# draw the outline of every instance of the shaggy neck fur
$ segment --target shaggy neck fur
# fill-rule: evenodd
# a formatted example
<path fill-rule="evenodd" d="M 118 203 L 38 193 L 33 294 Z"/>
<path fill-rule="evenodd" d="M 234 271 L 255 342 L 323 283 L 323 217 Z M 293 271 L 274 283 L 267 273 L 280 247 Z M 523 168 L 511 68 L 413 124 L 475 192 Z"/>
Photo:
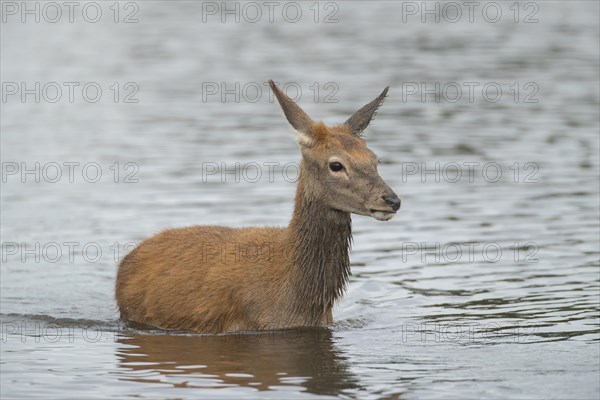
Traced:
<path fill-rule="evenodd" d="M 289 226 L 292 249 L 292 272 L 291 287 L 295 294 L 293 308 L 293 314 L 307 316 L 311 324 L 319 323 L 323 317 L 333 306 L 334 302 L 340 298 L 344 291 L 348 281 L 350 272 L 349 250 L 351 242 L 351 218 L 349 213 L 333 209 L 319 201 L 318 195 L 310 183 L 314 181 L 304 162 L 301 167 L 296 196 L 293 216 Z"/>

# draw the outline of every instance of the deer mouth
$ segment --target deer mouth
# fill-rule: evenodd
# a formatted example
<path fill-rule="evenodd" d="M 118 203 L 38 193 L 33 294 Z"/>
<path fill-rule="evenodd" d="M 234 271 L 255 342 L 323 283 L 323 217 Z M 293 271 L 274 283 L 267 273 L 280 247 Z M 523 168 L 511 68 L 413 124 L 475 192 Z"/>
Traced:
<path fill-rule="evenodd" d="M 396 211 L 370 209 L 370 213 L 372 217 L 380 221 L 386 221 L 390 220 L 396 215 Z"/>

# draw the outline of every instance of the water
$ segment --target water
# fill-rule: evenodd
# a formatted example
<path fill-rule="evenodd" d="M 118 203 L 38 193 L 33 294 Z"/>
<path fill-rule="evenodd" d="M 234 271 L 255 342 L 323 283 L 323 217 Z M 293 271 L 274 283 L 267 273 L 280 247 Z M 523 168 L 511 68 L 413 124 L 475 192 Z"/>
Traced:
<path fill-rule="evenodd" d="M 102 2 L 103 18 L 90 24 L 76 14 L 74 23 L 23 22 L 11 15 L 2 25 L 2 82 L 56 83 L 63 88 L 63 97 L 53 104 L 53 86 L 36 102 L 31 93 L 22 104 L 18 94 L 2 102 L 2 247 L 1 287 L 2 347 L 1 382 L 2 398 L 326 398 L 598 398 L 600 390 L 599 269 L 599 107 L 598 2 L 555 2 L 519 3 L 519 23 L 514 22 L 512 2 L 499 2 L 503 15 L 498 23 L 487 22 L 478 12 L 472 24 L 465 15 L 457 22 L 420 22 L 420 14 L 402 16 L 402 2 L 321 3 L 319 21 L 333 11 L 339 23 L 314 23 L 311 4 L 302 2 L 303 18 L 295 24 L 276 13 L 272 24 L 264 16 L 259 22 L 221 23 L 218 15 L 202 20 L 202 3 L 178 2 L 139 2 L 137 11 L 120 3 L 119 22 L 133 11 L 139 23 L 114 23 L 112 4 Z M 206 224 L 239 225 L 286 225 L 292 212 L 295 167 L 300 155 L 279 109 L 266 92 L 253 101 L 268 79 L 298 83 L 302 90 L 301 105 L 316 119 L 339 123 L 390 84 L 390 95 L 368 132 L 368 144 L 381 157 L 380 173 L 404 201 L 398 216 L 388 224 L 354 216 L 353 276 L 347 293 L 334 312 L 335 325 L 330 329 L 211 336 L 136 330 L 119 322 L 113 292 L 117 261 L 131 245 L 166 227 Z M 103 90 L 97 103 L 85 101 L 79 89 L 91 81 Z M 230 93 L 222 103 L 220 83 L 247 89 L 238 102 Z M 433 89 L 436 81 L 447 90 L 442 100 L 422 93 L 421 82 Z M 237 161 L 242 172 L 221 175 L 213 166 L 234 169 Z M 71 104 L 65 82 L 78 82 Z M 35 170 L 39 162 L 40 177 L 20 174 L 23 168 Z M 533 11 L 538 23 L 521 22 Z M 494 102 L 497 85 L 502 88 L 502 97 Z M 453 103 L 457 84 L 463 95 Z M 124 103 L 127 94 L 140 102 Z M 71 183 L 67 163 L 74 163 Z M 255 163 L 263 174 L 255 180 Z M 267 163 L 276 163 L 270 177 Z"/>

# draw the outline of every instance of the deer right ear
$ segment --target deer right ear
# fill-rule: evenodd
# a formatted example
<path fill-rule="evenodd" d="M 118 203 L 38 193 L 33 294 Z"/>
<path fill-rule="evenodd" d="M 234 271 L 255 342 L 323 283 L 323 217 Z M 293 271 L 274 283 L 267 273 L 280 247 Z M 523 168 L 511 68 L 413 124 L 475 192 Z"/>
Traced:
<path fill-rule="evenodd" d="M 288 121 L 295 131 L 296 135 L 296 140 L 301 146 L 310 147 L 314 144 L 313 133 L 313 129 L 314 121 L 291 99 L 277 87 L 273 80 L 269 80 L 269 84 L 277 99 Z"/>
<path fill-rule="evenodd" d="M 376 99 L 372 101 L 368 104 L 364 106 L 352 115 L 345 123 L 355 135 L 360 137 L 364 131 L 368 126 L 373 119 L 378 109 L 381 105 L 387 95 L 389 89 L 389 85 L 383 91 Z"/>

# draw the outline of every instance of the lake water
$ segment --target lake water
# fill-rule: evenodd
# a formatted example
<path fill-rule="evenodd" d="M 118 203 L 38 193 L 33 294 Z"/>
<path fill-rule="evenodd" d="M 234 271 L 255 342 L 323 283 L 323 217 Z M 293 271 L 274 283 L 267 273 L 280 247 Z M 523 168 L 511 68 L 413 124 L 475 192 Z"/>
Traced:
<path fill-rule="evenodd" d="M 471 12 L 461 1 L 453 9 L 445 3 L 391 2 L 278 3 L 272 11 L 263 3 L 230 3 L 231 15 L 216 2 L 80 3 L 70 23 L 67 6 L 52 9 L 39 2 L 27 2 L 33 14 L 22 14 L 22 2 L 2 2 L 2 140 L 1 395 L 7 399 L 145 398 L 149 399 L 242 398 L 475 398 L 598 399 L 600 392 L 599 60 L 598 3 L 591 1 L 485 2 Z M 346 295 L 335 309 L 332 329 L 211 336 L 136 330 L 119 322 L 113 289 L 118 261 L 131 245 L 167 227 L 202 224 L 245 225 L 286 225 L 291 214 L 299 152 L 280 110 L 264 85 L 271 78 L 283 84 L 309 114 L 330 123 L 340 122 L 390 84 L 390 94 L 367 134 L 368 143 L 381 159 L 380 173 L 403 200 L 397 218 L 385 224 L 366 217 L 353 217 L 352 278 Z"/>

